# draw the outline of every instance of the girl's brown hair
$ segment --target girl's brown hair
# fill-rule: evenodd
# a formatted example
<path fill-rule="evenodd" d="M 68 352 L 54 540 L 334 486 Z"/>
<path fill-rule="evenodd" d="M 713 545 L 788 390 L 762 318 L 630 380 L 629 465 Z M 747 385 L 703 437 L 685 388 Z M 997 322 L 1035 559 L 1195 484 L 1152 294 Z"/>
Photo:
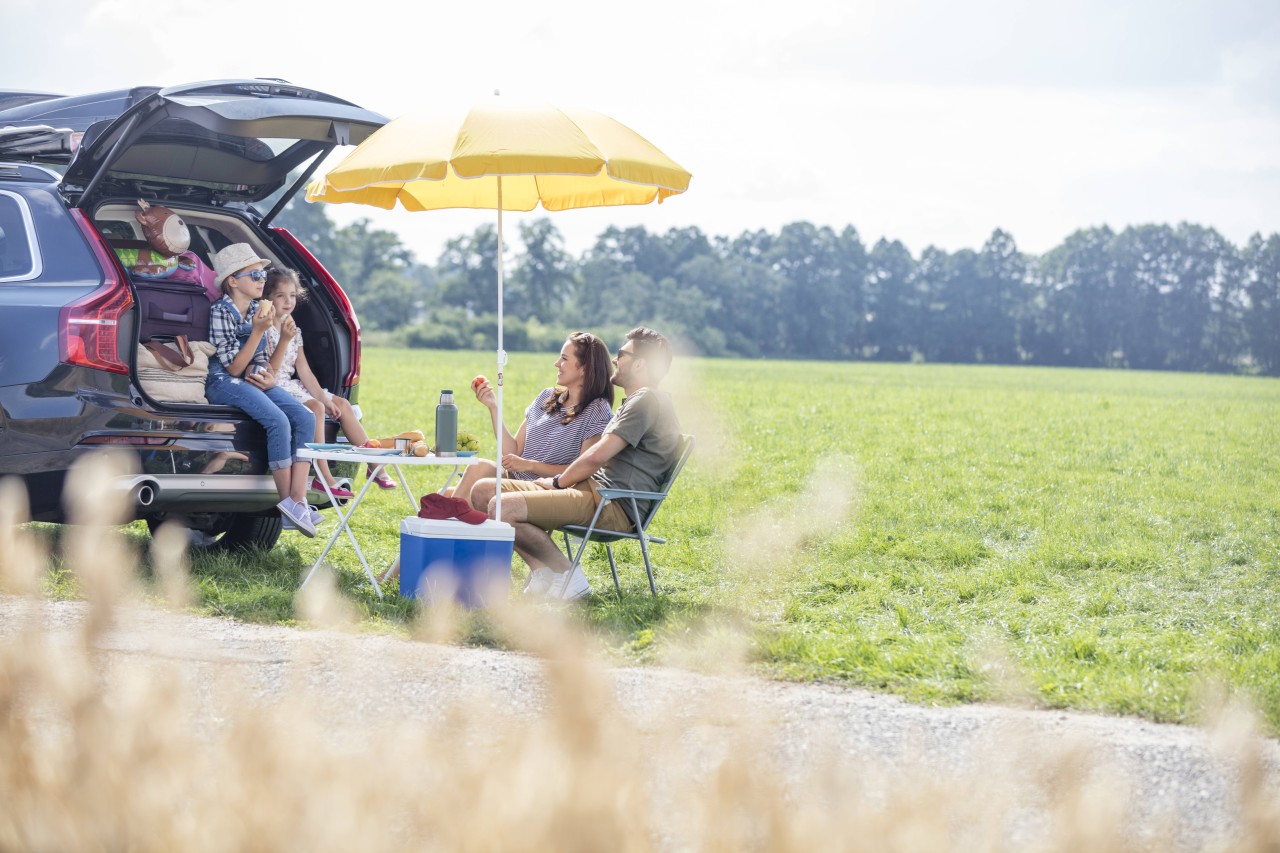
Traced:
<path fill-rule="evenodd" d="M 597 399 L 605 399 L 611 409 L 614 401 L 614 390 L 610 380 L 611 366 L 608 348 L 600 338 L 588 332 L 573 332 L 565 341 L 572 345 L 572 353 L 584 370 L 581 398 L 576 406 L 565 407 L 569 392 L 565 388 L 561 393 L 552 395 L 544 405 L 544 411 L 551 415 L 564 408 L 561 423 L 567 425 Z"/>
<path fill-rule="evenodd" d="M 273 267 L 268 270 L 263 290 L 262 299 L 269 299 L 284 280 L 290 280 L 297 286 L 297 299 L 300 303 L 306 301 L 308 297 L 308 292 L 302 284 L 298 272 L 294 269 L 283 267 Z"/>

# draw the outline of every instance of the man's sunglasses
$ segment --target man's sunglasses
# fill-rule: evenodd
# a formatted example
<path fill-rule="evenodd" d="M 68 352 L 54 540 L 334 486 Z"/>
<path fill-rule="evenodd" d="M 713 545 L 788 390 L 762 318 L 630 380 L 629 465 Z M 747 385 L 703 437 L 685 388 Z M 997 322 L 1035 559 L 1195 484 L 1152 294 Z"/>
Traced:
<path fill-rule="evenodd" d="M 267 277 L 267 271 L 260 269 L 256 269 L 251 271 L 247 272 L 233 274 L 233 277 L 238 278 L 248 277 L 255 281 L 264 281 Z"/>

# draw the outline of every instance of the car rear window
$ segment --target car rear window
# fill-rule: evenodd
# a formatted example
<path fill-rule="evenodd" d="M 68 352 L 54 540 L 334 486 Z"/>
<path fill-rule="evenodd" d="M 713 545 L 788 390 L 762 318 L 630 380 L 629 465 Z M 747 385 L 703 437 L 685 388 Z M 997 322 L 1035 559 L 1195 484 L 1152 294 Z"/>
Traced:
<path fill-rule="evenodd" d="M 31 215 L 25 200 L 19 195 L 0 189 L 0 282 L 21 281 L 37 278 L 40 271 L 39 257 L 35 242 Z"/>

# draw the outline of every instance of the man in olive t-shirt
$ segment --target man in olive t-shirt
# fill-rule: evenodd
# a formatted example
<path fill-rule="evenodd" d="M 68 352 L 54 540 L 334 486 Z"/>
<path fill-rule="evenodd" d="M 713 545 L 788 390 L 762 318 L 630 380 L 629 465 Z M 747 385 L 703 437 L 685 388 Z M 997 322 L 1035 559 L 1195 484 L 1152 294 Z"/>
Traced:
<path fill-rule="evenodd" d="M 554 543 L 548 532 L 568 524 L 589 525 L 601 500 L 599 487 L 654 491 L 678 460 L 681 434 L 671 397 L 657 387 L 670 367 L 671 347 L 665 336 L 642 326 L 631 331 L 617 353 L 611 382 L 624 390 L 624 401 L 597 443 L 572 462 L 565 471 L 555 477 L 526 481 L 503 478 L 503 521 L 511 523 L 515 531 L 515 549 L 531 568 L 525 594 L 570 600 L 587 596 L 591 589 L 584 575 Z M 613 500 L 602 511 L 596 526 L 623 531 L 635 529 L 623 502 Z M 479 480 L 471 492 L 472 505 L 494 516 L 496 480 Z M 636 501 L 642 517 L 648 508 L 648 501 Z"/>
<path fill-rule="evenodd" d="M 653 387 L 643 387 L 633 392 L 628 392 L 610 424 L 604 430 L 602 436 L 616 435 L 624 441 L 622 448 L 590 477 L 593 481 L 604 487 L 644 491 L 657 491 L 663 477 L 677 461 L 681 434 L 670 395 Z M 641 515 L 647 510 L 649 501 L 639 501 Z M 565 475 L 560 476 L 560 486 L 565 485 Z"/>

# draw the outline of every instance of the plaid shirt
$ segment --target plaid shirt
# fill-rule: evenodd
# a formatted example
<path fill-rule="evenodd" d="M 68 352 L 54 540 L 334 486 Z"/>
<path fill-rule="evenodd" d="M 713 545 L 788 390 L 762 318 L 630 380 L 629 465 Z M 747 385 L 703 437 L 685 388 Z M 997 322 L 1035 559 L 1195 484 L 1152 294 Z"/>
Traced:
<path fill-rule="evenodd" d="M 246 343 L 252 328 L 252 321 L 257 312 L 260 300 L 253 300 L 250 305 L 246 317 L 242 317 L 229 296 L 224 296 L 211 306 L 209 338 L 216 350 L 216 355 L 225 367 L 229 367 Z M 269 357 L 266 351 L 264 334 L 259 341 L 258 346 L 246 369 L 246 375 L 254 365 L 260 365 L 269 371 Z"/>

